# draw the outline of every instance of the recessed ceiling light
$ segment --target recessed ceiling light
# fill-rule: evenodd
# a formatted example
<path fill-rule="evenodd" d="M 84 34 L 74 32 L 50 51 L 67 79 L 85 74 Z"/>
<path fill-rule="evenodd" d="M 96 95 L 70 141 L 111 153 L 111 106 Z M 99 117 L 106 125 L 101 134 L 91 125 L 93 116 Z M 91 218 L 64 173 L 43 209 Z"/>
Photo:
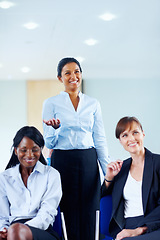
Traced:
<path fill-rule="evenodd" d="M 23 73 L 28 73 L 30 70 L 30 68 L 25 66 L 26 67 L 22 67 L 21 70 Z"/>
<path fill-rule="evenodd" d="M 85 58 L 78 56 L 80 57 L 76 57 L 76 58 L 81 64 L 85 59 Z"/>
<path fill-rule="evenodd" d="M 116 15 L 115 15 L 111 13 L 106 13 L 104 14 L 99 16 L 99 18 L 100 18 L 105 21 L 110 21 L 116 18 Z"/>
<path fill-rule="evenodd" d="M 32 30 L 38 27 L 39 25 L 39 24 L 32 22 L 30 22 L 23 25 L 23 26 L 28 29 L 31 30 Z"/>
<path fill-rule="evenodd" d="M 15 5 L 13 2 L 6 1 L 2 1 L 1 3 L 0 1 L 0 8 L 7 9 Z"/>
<path fill-rule="evenodd" d="M 0 68 L 4 67 L 2 66 L 4 65 L 0 63 Z"/>
<path fill-rule="evenodd" d="M 92 46 L 98 43 L 98 41 L 94 39 L 90 38 L 92 39 L 85 40 L 84 43 L 90 46 Z"/>

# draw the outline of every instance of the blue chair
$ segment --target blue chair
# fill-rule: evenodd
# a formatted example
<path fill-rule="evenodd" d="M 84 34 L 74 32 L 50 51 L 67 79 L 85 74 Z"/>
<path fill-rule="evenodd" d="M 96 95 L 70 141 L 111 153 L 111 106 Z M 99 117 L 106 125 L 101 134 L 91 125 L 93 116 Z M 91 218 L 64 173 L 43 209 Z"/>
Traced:
<path fill-rule="evenodd" d="M 59 206 L 57 210 L 58 212 L 55 218 L 55 220 L 53 226 L 53 230 L 58 233 L 61 238 L 62 238 L 62 234 L 63 236 L 62 231 L 62 224 L 60 211 L 60 207 Z"/>
<path fill-rule="evenodd" d="M 111 216 L 112 208 L 112 199 L 111 195 L 107 195 L 107 196 L 102 197 L 100 201 L 100 233 L 104 235 L 105 235 L 105 236 L 104 240 L 112 240 L 112 238 L 109 233 L 109 224 Z"/>
<path fill-rule="evenodd" d="M 53 230 L 58 233 L 58 234 L 62 240 L 68 240 L 66 228 L 65 222 L 64 215 L 60 210 L 60 209 L 59 205 L 57 209 L 58 212 L 55 218 L 55 220 L 53 226 Z"/>

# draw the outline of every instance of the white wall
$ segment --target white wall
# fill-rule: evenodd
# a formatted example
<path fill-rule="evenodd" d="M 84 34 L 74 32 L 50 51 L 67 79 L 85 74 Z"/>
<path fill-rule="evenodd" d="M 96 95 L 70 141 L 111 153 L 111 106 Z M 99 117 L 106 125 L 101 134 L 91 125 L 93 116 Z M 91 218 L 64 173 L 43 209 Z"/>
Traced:
<path fill-rule="evenodd" d="M 160 131 L 160 112 L 159 108 L 160 100 L 160 96 L 159 92 L 160 88 L 160 81 L 157 79 L 147 79 L 143 80 L 137 79 L 124 80 L 120 79 L 103 80 L 97 79 L 99 80 L 84 80 L 84 90 L 86 94 L 96 98 L 100 101 L 101 105 L 106 134 L 109 150 L 111 157 L 116 158 L 123 159 L 129 156 L 123 149 L 114 135 L 115 127 L 120 118 L 127 115 L 136 116 L 141 122 L 146 135 L 145 140 L 145 146 L 154 152 L 160 153 L 160 141 L 159 137 Z M 23 126 L 27 124 L 26 88 L 26 81 L 6 81 L 0 81 L 0 131 L 1 135 L 0 142 L 0 172 L 4 170 L 10 156 L 10 151 L 13 138 L 18 130 Z"/>
<path fill-rule="evenodd" d="M 117 159 L 124 159 L 129 156 L 123 149 L 119 142 L 115 137 L 115 129 L 116 125 L 120 118 L 128 115 L 137 117 L 142 124 L 145 134 L 145 146 L 155 153 L 160 153 L 160 141 L 159 137 L 160 133 L 160 107 L 159 109 L 160 101 L 160 81 L 157 79 L 129 79 L 125 80 L 121 79 L 108 79 L 102 80 L 98 79 L 96 80 L 90 80 L 84 81 L 84 87 L 86 94 L 96 98 L 100 101 L 101 105 L 106 134 L 109 149 L 109 153 L 113 158 Z"/>
<path fill-rule="evenodd" d="M 13 143 L 13 139 L 17 131 L 18 130 L 27 123 L 26 100 L 26 82 L 24 81 L 15 81 L 11 80 L 11 81 L 6 80 L 4 81 L 0 81 L 0 136 L 1 134 L 0 141 L 0 172 L 4 170 L 9 160 L 11 153 L 11 147 Z"/>

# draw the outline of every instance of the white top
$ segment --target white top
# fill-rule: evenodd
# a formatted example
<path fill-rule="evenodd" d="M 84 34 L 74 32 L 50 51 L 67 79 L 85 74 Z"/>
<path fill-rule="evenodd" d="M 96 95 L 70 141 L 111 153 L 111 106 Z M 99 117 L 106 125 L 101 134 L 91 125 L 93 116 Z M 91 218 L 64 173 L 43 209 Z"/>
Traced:
<path fill-rule="evenodd" d="M 25 224 L 45 230 L 46 230 L 51 223 L 52 225 L 57 214 L 57 208 L 59 204 L 62 195 L 60 175 L 57 170 L 49 166 L 44 165 L 38 161 L 33 171 L 28 178 L 27 185 L 27 189 L 22 180 L 21 175 L 19 169 L 19 164 L 14 167 L 10 168 L 6 170 L 0 174 L 0 229 L 1 231 L 4 227 L 8 228 L 11 222 L 19 219 L 23 219 L 32 218 L 32 220 L 26 221 Z"/>
<path fill-rule="evenodd" d="M 108 155 L 108 151 L 105 134 L 103 122 L 102 120 L 101 109 L 99 102 L 97 100 L 79 92 L 79 98 L 80 98 L 77 110 L 76 112 L 67 92 L 62 92 L 58 95 L 52 97 L 44 101 L 43 108 L 43 112 L 42 116 L 44 120 L 48 120 L 54 118 L 60 118 L 61 125 L 58 129 L 54 129 L 54 128 L 43 123 L 44 134 L 45 144 L 47 148 L 52 149 L 59 149 L 63 150 L 74 149 L 86 149 L 94 147 L 96 148 L 97 153 L 100 164 L 104 173 L 106 172 L 106 167 L 108 162 L 110 162 L 110 159 Z"/>
<path fill-rule="evenodd" d="M 130 217 L 140 216 L 144 214 L 143 210 L 142 199 L 142 181 L 137 181 L 131 176 L 130 172 L 129 172 L 127 180 L 123 191 L 123 195 L 125 200 L 125 205 L 124 216 L 125 218 Z"/>

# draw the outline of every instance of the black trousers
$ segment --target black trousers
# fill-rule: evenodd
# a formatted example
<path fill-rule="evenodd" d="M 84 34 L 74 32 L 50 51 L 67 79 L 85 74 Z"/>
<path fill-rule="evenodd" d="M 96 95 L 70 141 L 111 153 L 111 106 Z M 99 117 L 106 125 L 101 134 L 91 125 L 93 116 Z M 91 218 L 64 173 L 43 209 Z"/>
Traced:
<path fill-rule="evenodd" d="M 75 150 L 54 150 L 52 154 L 51 161 L 51 165 L 59 171 L 61 176 L 63 196 L 60 204 L 60 208 L 63 213 L 65 218 L 68 240 L 94 240 L 95 236 L 95 222 L 96 210 L 99 210 L 100 200 L 100 183 L 99 170 L 97 162 L 97 156 L 96 151 L 94 148 L 82 150 L 81 149 Z"/>
<path fill-rule="evenodd" d="M 129 237 L 123 239 L 125 240 L 159 240 L 160 238 L 160 229 L 157 230 L 149 233 L 146 233 L 142 235 L 134 237 Z M 137 223 L 143 218 L 143 216 L 139 216 L 137 217 L 131 217 L 126 219 L 126 221 L 125 228 L 128 229 L 135 229 L 137 227 Z"/>

